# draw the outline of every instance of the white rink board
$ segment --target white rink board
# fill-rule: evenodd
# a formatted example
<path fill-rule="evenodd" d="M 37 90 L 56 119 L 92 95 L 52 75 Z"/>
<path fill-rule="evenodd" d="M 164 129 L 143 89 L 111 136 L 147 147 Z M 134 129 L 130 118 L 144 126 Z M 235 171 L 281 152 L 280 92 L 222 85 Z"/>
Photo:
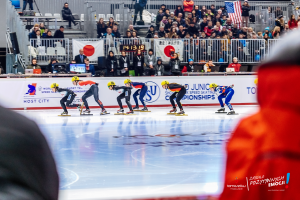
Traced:
<path fill-rule="evenodd" d="M 211 93 L 208 87 L 210 83 L 227 86 L 234 84 L 234 88 L 235 93 L 230 103 L 247 104 L 253 104 L 257 103 L 256 96 L 256 86 L 254 83 L 256 76 L 252 75 L 246 75 L 244 76 L 214 76 L 176 77 L 132 77 L 131 80 L 137 82 L 147 82 L 148 88 L 148 92 L 145 99 L 147 105 L 170 105 L 169 98 L 172 92 L 165 90 L 161 87 L 161 82 L 165 80 L 176 83 L 187 85 L 187 93 L 182 102 L 183 104 L 194 105 L 202 105 L 217 104 L 218 102 L 215 95 Z M 58 83 L 61 88 L 68 88 L 74 91 L 77 95 L 74 102 L 79 102 L 82 95 L 88 90 L 90 86 L 73 86 L 70 78 L 22 78 L 14 79 L 0 79 L 0 91 L 2 95 L 0 97 L 0 105 L 10 108 L 26 108 L 43 107 L 48 108 L 61 106 L 59 101 L 62 97 L 62 95 L 58 93 L 53 93 L 50 88 L 51 83 Z M 99 98 L 105 106 L 118 106 L 116 98 L 120 93 L 115 92 L 108 89 L 107 84 L 109 81 L 113 81 L 118 85 L 124 85 L 124 81 L 127 77 L 88 77 L 79 79 L 84 80 L 90 80 L 99 83 Z M 31 86 L 36 84 L 36 90 L 35 94 L 26 94 Z M 95 106 L 97 105 L 93 97 L 88 98 L 89 106 Z M 132 89 L 132 95 L 136 90 L 137 89 Z M 131 98 L 131 103 L 134 103 L 132 96 Z"/>

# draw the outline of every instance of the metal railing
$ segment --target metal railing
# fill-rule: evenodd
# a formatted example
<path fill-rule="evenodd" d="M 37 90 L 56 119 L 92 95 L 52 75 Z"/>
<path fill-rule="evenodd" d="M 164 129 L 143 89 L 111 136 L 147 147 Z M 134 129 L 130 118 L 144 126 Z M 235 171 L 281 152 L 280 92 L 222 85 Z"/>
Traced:
<path fill-rule="evenodd" d="M 280 39 L 269 39 L 267 45 L 267 53 L 269 56 L 270 52 L 274 46 L 275 45 L 280 41 L 282 40 Z"/>
<path fill-rule="evenodd" d="M 240 64 L 241 63 L 258 63 L 262 61 L 265 55 L 266 47 L 266 41 L 263 39 L 232 39 L 231 42 L 231 56 L 233 57 L 237 57 Z"/>
<path fill-rule="evenodd" d="M 45 65 L 49 64 L 49 61 L 53 58 L 57 59 L 60 62 L 70 62 L 69 39 L 65 38 L 61 38 L 63 39 L 30 39 L 30 45 L 28 48 L 29 53 L 29 57 L 30 63 L 34 57 L 35 59 L 36 57 L 38 65 Z"/>
<path fill-rule="evenodd" d="M 206 40 L 200 39 L 194 39 L 192 49 L 193 49 L 192 56 L 195 64 L 196 63 L 203 63 L 209 61 L 207 60 L 211 60 L 215 63 L 228 63 L 229 58 L 230 50 L 228 43 L 228 39 L 204 39 Z"/>

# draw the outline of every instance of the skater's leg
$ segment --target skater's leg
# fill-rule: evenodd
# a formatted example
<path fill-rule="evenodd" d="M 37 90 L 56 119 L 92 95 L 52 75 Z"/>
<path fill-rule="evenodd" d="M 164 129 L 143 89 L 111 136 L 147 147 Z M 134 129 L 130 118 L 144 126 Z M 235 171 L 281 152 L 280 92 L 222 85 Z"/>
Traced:
<path fill-rule="evenodd" d="M 65 103 L 67 100 L 68 96 L 63 97 L 60 101 L 61 107 L 63 108 L 64 112 L 67 112 L 66 105 L 65 107 Z"/>
<path fill-rule="evenodd" d="M 144 96 L 146 95 L 148 89 L 147 86 L 144 86 L 141 90 L 139 98 L 144 107 L 146 107 L 144 100 Z"/>
<path fill-rule="evenodd" d="M 88 104 L 86 100 L 88 97 L 92 96 L 93 93 L 92 92 L 91 88 L 87 91 L 86 92 L 82 97 L 82 101 L 83 101 L 86 108 L 88 111 L 89 108 Z"/>
<path fill-rule="evenodd" d="M 103 103 L 99 100 L 98 90 L 98 86 L 96 85 L 92 85 L 92 89 L 94 97 L 94 98 L 97 103 L 102 109 L 103 111 L 104 109 Z"/>
<path fill-rule="evenodd" d="M 232 109 L 233 111 L 233 108 L 231 104 L 230 103 L 231 100 L 234 93 L 234 90 L 231 90 L 227 95 L 225 99 L 225 103 L 231 111 Z"/>
<path fill-rule="evenodd" d="M 130 91 L 126 91 L 125 94 L 125 100 L 128 107 L 130 111 L 134 110 L 132 108 L 132 106 L 130 102 L 131 91 L 129 90 Z"/>
<path fill-rule="evenodd" d="M 218 96 L 218 99 L 221 107 L 223 108 L 224 106 L 223 100 L 222 99 L 226 97 L 227 96 L 225 96 L 222 94 Z"/>
<path fill-rule="evenodd" d="M 125 93 L 120 94 L 117 98 L 117 101 L 120 108 L 120 109 L 124 109 L 123 108 L 122 104 L 121 99 L 125 98 Z"/>
<path fill-rule="evenodd" d="M 177 94 L 179 93 L 175 92 L 170 96 L 170 101 L 172 105 L 173 108 L 176 108 L 174 100 L 175 97 L 176 99 L 176 94 Z"/>
<path fill-rule="evenodd" d="M 177 104 L 181 111 L 183 109 L 180 100 L 181 102 L 181 100 L 184 96 L 186 93 L 186 89 L 184 88 L 180 90 L 176 98 L 176 100 Z"/>
<path fill-rule="evenodd" d="M 137 98 L 138 94 L 139 96 L 140 89 L 138 89 L 133 95 L 134 100 L 137 107 L 139 106 Z"/>

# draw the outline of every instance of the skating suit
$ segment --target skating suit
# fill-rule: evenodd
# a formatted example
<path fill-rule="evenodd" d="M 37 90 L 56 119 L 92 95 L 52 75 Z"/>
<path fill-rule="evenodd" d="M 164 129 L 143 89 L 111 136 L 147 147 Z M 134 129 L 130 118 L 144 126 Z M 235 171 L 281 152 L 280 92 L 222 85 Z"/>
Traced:
<path fill-rule="evenodd" d="M 66 107 L 77 107 L 80 105 L 78 104 L 72 104 L 72 103 L 76 96 L 72 90 L 64 88 L 58 88 L 57 91 L 58 92 L 63 95 L 65 96 L 60 100 L 60 103 L 65 113 L 66 111 L 67 113 L 67 111 Z M 65 104 L 66 101 L 66 105 Z"/>
<path fill-rule="evenodd" d="M 176 108 L 174 100 L 176 97 L 176 102 L 180 109 L 182 109 L 182 105 L 181 105 L 180 101 L 184 96 L 186 94 L 186 90 L 185 86 L 183 86 L 179 84 L 175 83 L 172 83 L 168 85 L 168 89 L 173 92 L 174 92 L 170 97 L 170 101 L 174 109 L 175 108 Z"/>
<path fill-rule="evenodd" d="M 144 96 L 146 95 L 148 88 L 146 84 L 141 82 L 131 82 L 131 86 L 134 88 L 138 89 L 133 95 L 133 97 L 137 107 L 139 106 L 137 98 L 138 94 L 139 95 L 139 99 L 145 108 L 145 105 L 146 107 L 144 100 Z"/>
<path fill-rule="evenodd" d="M 132 89 L 134 89 L 130 86 L 131 87 L 123 86 L 113 86 L 113 90 L 114 90 L 121 93 L 117 98 L 117 99 L 120 109 L 124 109 L 123 108 L 122 104 L 121 99 L 125 98 L 126 103 L 129 109 L 132 111 L 132 106 L 130 102 L 131 90 Z"/>
<path fill-rule="evenodd" d="M 225 103 L 231 111 L 232 109 L 233 111 L 232 105 L 230 103 L 231 100 L 233 95 L 234 95 L 234 90 L 231 88 L 234 86 L 218 86 L 215 88 L 215 92 L 218 96 L 219 104 L 220 102 L 221 107 L 224 107 L 224 104 L 222 99 L 225 98 Z"/>
<path fill-rule="evenodd" d="M 88 80 L 89 81 L 79 81 L 78 85 L 79 84 L 81 86 L 91 85 L 91 86 L 82 97 L 82 101 L 83 101 L 86 108 L 87 109 L 89 109 L 88 103 L 87 103 L 86 99 L 91 96 L 93 95 L 95 100 L 100 107 L 104 110 L 104 107 L 102 103 L 99 99 L 98 90 L 99 90 L 98 87 L 98 83 L 96 83 L 92 81 Z"/>

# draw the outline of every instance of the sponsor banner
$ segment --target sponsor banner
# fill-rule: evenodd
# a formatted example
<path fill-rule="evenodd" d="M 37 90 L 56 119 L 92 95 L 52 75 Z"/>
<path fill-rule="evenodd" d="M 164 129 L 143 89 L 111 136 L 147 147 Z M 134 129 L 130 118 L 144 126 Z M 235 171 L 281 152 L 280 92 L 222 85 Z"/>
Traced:
<path fill-rule="evenodd" d="M 75 56 L 79 54 L 79 50 L 82 49 L 83 49 L 84 53 L 89 59 L 91 61 L 98 61 L 98 57 L 103 56 L 104 56 L 103 47 L 103 40 L 95 41 L 83 41 L 73 40 L 72 44 L 73 46 L 73 59 L 75 59 Z"/>
<path fill-rule="evenodd" d="M 221 85 L 228 86 L 234 84 L 235 93 L 230 103 L 249 104 L 257 103 L 256 98 L 256 86 L 254 83 L 256 76 L 206 76 L 201 77 L 196 77 L 132 77 L 131 80 L 138 82 L 145 82 L 149 88 L 146 95 L 144 98 L 148 106 L 149 105 L 163 105 L 170 106 L 169 98 L 172 94 L 172 92 L 161 87 L 161 83 L 164 79 L 172 83 L 176 83 L 186 85 L 187 89 L 187 93 L 182 100 L 182 104 L 195 105 L 202 105 L 217 104 L 219 103 L 216 95 L 209 90 L 209 84 L 214 83 Z M 1 105 L 11 108 L 49 107 L 60 107 L 60 99 L 64 96 L 59 93 L 53 93 L 49 86 L 53 83 L 58 83 L 60 87 L 73 90 L 77 95 L 73 103 L 78 103 L 83 95 L 90 87 L 89 85 L 85 86 L 76 86 L 72 85 L 71 78 L 43 78 L 31 78 L 29 79 L 0 79 L 0 89 L 1 93 L 0 100 Z M 110 81 L 114 81 L 118 85 L 124 85 L 124 78 L 118 77 L 107 78 L 99 77 L 86 77 L 81 80 L 90 80 L 99 83 L 99 97 L 105 106 L 118 106 L 116 99 L 119 93 L 109 90 L 106 84 Z M 93 97 L 88 98 L 89 106 L 95 106 L 97 105 Z M 131 96 L 131 104 L 135 104 L 133 99 Z M 136 90 L 138 89 L 132 89 L 132 95 Z M 125 100 L 122 104 L 126 105 Z"/>

